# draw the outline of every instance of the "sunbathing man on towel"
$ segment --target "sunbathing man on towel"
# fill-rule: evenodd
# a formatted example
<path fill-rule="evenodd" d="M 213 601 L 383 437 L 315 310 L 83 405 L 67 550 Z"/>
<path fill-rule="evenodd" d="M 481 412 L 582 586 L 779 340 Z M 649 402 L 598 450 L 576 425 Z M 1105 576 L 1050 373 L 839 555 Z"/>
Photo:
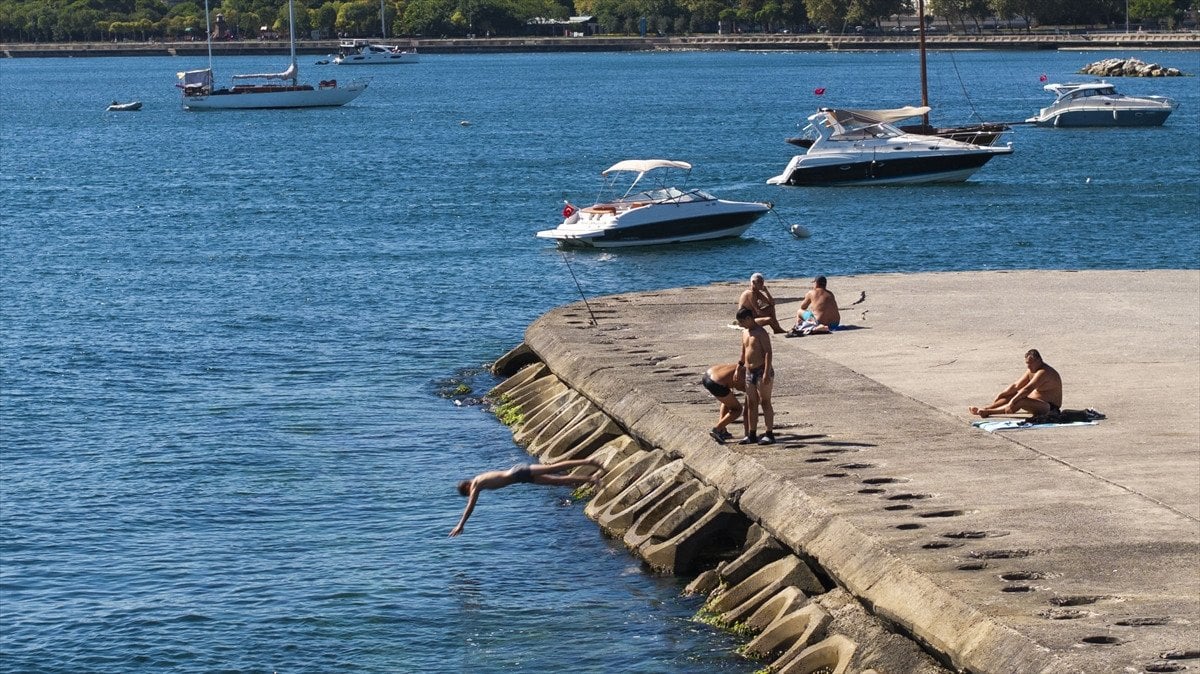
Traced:
<path fill-rule="evenodd" d="M 826 276 L 817 276 L 813 282 L 812 289 L 807 292 L 801 303 L 797 315 L 796 324 L 789 333 L 788 337 L 813 334 L 825 334 L 837 329 L 840 324 L 840 314 L 834 294 L 826 289 L 827 281 Z"/>
<path fill-rule="evenodd" d="M 449 537 L 455 537 L 462 533 L 466 522 L 471 515 L 478 499 L 480 491 L 499 489 L 517 483 L 530 483 L 544 485 L 578 486 L 584 484 L 597 484 L 603 475 L 602 464 L 593 458 L 583 460 L 566 460 L 551 464 L 520 464 L 506 471 L 491 471 L 480 474 L 470 480 L 463 480 L 457 486 L 459 493 L 469 499 L 464 512 L 459 522 L 450 533 Z M 586 477 L 567 476 L 555 474 L 586 465 L 594 466 L 599 469 Z"/>
<path fill-rule="evenodd" d="M 972 406 L 968 408 L 969 413 L 985 418 L 998 413 L 1011 414 L 1021 411 L 1027 411 L 1037 416 L 1059 411 L 1062 403 L 1062 380 L 1058 372 L 1043 361 L 1039 352 L 1034 348 L 1025 353 L 1025 362 L 1028 369 L 1015 383 L 1003 390 L 991 404 L 983 408 Z"/>

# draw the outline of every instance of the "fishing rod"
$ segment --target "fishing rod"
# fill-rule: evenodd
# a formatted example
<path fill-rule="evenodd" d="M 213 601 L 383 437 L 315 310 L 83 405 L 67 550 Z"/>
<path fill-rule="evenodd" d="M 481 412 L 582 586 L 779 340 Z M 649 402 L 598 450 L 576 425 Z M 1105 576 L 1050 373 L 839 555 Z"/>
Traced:
<path fill-rule="evenodd" d="M 559 251 L 563 261 L 571 275 L 574 282 L 588 311 L 592 325 L 594 326 L 598 326 L 598 322 L 592 310 L 584 292 L 565 254 L 561 249 Z"/>

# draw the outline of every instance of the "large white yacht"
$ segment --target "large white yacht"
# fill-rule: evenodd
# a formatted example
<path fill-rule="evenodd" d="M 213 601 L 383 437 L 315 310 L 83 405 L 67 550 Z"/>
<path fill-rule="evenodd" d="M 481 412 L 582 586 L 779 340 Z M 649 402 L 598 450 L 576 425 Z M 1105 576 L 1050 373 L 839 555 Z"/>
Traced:
<path fill-rule="evenodd" d="M 805 154 L 794 156 L 781 174 L 768 180 L 769 184 L 801 186 L 834 185 L 876 185 L 962 182 L 995 156 L 1013 153 L 1011 143 L 1003 147 L 975 145 L 944 138 L 906 133 L 889 123 L 928 113 L 929 107 L 906 107 L 887 110 L 858 110 L 822 108 L 808 118 L 802 138 L 788 141 L 806 148 Z"/>
<path fill-rule="evenodd" d="M 601 173 L 606 179 L 600 198 L 591 206 L 577 208 L 568 202 L 563 210 L 564 221 L 556 228 L 537 232 L 536 237 L 555 240 L 562 247 L 590 247 L 605 248 L 696 241 L 739 236 L 772 207 L 769 203 L 726 201 L 698 189 L 682 189 L 666 185 L 673 169 L 689 174 L 692 167 L 688 162 L 659 159 L 621 161 Z M 635 175 L 627 189 L 621 176 Z M 641 186 L 642 182 L 649 174 L 652 186 Z M 604 198 L 619 193 L 623 189 L 623 195 L 613 198 Z"/>
<path fill-rule="evenodd" d="M 339 53 L 332 58 L 332 63 L 339 65 L 410 64 L 419 62 L 419 58 L 416 48 L 405 49 L 397 46 L 375 44 L 365 40 L 352 40 L 339 44 Z"/>
<path fill-rule="evenodd" d="M 1161 126 L 1179 104 L 1168 98 L 1159 96 L 1134 97 L 1117 93 L 1113 84 L 1102 82 L 1071 84 L 1048 84 L 1043 89 L 1056 94 L 1056 100 L 1027 121 L 1041 126 L 1066 127 L 1093 126 Z"/>

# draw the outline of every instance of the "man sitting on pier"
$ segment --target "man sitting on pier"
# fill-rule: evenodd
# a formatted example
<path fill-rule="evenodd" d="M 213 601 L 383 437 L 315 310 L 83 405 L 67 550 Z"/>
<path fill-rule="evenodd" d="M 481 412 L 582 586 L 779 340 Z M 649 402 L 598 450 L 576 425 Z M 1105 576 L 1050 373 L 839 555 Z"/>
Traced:
<path fill-rule="evenodd" d="M 984 407 L 972 406 L 968 408 L 969 413 L 985 418 L 998 413 L 1013 414 L 1019 411 L 1026 411 L 1037 417 L 1059 411 L 1062 403 L 1062 380 L 1058 372 L 1044 361 L 1037 349 L 1030 349 L 1024 356 L 1027 370 L 1016 382 L 1002 391 L 992 403 Z"/>
<path fill-rule="evenodd" d="M 774 333 L 779 334 L 786 332 L 779 323 L 776 316 L 775 300 L 765 285 L 765 279 L 762 274 L 757 272 L 751 275 L 750 287 L 739 296 L 738 308 L 751 310 L 757 324 L 763 326 L 770 325 Z"/>
<path fill-rule="evenodd" d="M 772 350 L 770 336 L 756 321 L 751 309 L 741 308 L 736 315 L 737 322 L 745 331 L 742 336 L 741 356 L 735 370 L 735 378 L 745 376 L 746 400 L 744 418 L 745 438 L 738 444 L 772 444 L 776 441 L 773 432 L 773 409 L 771 398 L 774 379 Z M 757 436 L 757 412 L 761 404 L 766 430 L 761 439 Z"/>
<path fill-rule="evenodd" d="M 814 279 L 811 290 L 807 292 L 801 303 L 797 315 L 796 324 L 788 334 L 789 337 L 813 334 L 826 334 L 840 327 L 840 314 L 834 294 L 826 289 L 827 281 L 826 276 L 819 276 Z"/>
<path fill-rule="evenodd" d="M 726 429 L 728 425 L 738 418 L 742 412 L 742 406 L 732 389 L 745 390 L 745 371 L 739 379 L 736 375 L 738 367 L 736 363 L 713 365 L 706 371 L 701 380 L 702 386 L 720 402 L 718 420 L 716 426 L 709 431 L 710 436 L 717 442 L 722 444 L 733 436 Z"/>
<path fill-rule="evenodd" d="M 459 522 L 450 533 L 449 537 L 455 537 L 461 534 L 477 502 L 480 491 L 500 489 L 516 483 L 530 483 L 544 485 L 579 486 L 585 484 L 597 484 L 603 475 L 602 464 L 593 458 L 582 460 L 566 460 L 551 464 L 520 464 L 506 471 L 491 471 L 480 474 L 472 479 L 461 481 L 457 486 L 459 493 L 469 499 L 464 512 Z M 585 465 L 589 465 L 601 469 L 586 477 L 569 476 L 556 474 Z"/>

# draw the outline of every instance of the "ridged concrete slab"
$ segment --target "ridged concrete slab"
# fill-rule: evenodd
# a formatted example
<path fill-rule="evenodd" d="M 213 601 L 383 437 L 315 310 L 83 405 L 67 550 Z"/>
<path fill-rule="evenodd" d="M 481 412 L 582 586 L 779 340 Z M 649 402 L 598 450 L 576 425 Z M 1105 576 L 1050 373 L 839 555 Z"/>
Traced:
<path fill-rule="evenodd" d="M 861 276 L 829 279 L 850 329 L 831 335 L 775 340 L 778 445 L 718 446 L 705 434 L 717 416 L 715 403 L 697 383 L 706 366 L 737 360 L 739 332 L 728 326 L 742 285 L 730 283 L 590 299 L 600 325 L 590 326 L 582 303 L 554 310 L 529 327 L 525 342 L 565 381 L 638 438 L 683 459 L 690 472 L 713 486 L 785 544 L 808 555 L 871 608 L 965 669 L 981 672 L 1140 672 L 1167 661 L 1200 670 L 1200 270 L 1100 272 L 1031 271 Z M 1065 377 L 1065 408 L 1096 407 L 1109 418 L 1095 426 L 990 434 L 971 428 L 966 406 L 984 403 L 1019 375 L 1028 348 L 1037 348 Z M 793 315 L 809 280 L 768 280 L 783 317 Z"/>

